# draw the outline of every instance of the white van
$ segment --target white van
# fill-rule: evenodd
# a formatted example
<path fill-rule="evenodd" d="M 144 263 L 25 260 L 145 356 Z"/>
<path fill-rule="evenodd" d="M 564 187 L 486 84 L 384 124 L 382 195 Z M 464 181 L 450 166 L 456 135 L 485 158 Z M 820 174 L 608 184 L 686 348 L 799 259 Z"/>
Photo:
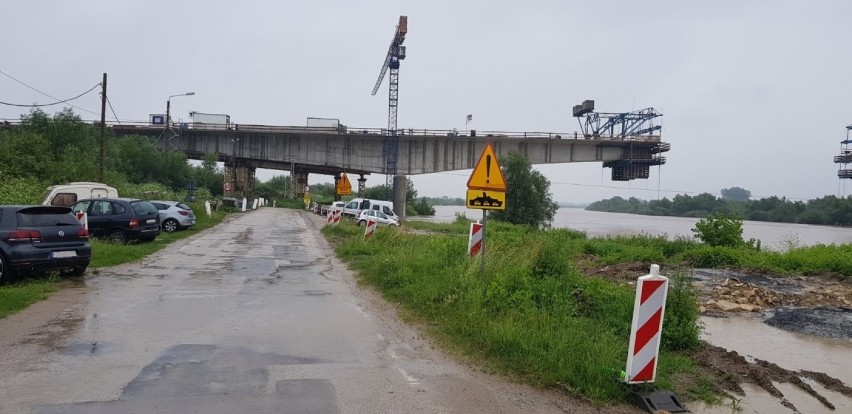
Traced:
<path fill-rule="evenodd" d="M 344 207 L 343 214 L 350 217 L 357 218 L 361 211 L 369 209 L 383 212 L 389 217 L 399 222 L 400 218 L 393 212 L 393 205 L 391 201 L 359 198 L 355 198 L 348 202 Z"/>
<path fill-rule="evenodd" d="M 67 184 L 55 185 L 48 188 L 44 194 L 42 205 L 63 206 L 69 206 L 78 200 L 88 198 L 119 197 L 116 189 L 105 184 L 93 182 L 73 182 Z"/>

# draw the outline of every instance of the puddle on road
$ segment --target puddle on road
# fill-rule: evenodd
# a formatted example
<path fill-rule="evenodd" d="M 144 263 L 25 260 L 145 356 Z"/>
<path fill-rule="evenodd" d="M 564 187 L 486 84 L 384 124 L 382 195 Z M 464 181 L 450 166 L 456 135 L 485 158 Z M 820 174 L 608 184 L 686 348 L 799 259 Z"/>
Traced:
<path fill-rule="evenodd" d="M 755 358 L 772 362 L 784 368 L 796 371 L 806 370 L 824 373 L 842 381 L 848 386 L 852 385 L 852 372 L 849 368 L 852 360 L 852 340 L 822 338 L 785 331 L 766 325 L 761 318 L 718 318 L 702 317 L 705 328 L 703 339 L 714 345 L 735 351 L 749 359 Z M 829 413 L 852 412 L 852 399 L 835 392 L 829 391 L 811 381 L 806 381 L 836 406 L 835 410 L 831 410 L 793 384 L 775 384 L 788 400 L 802 413 Z M 755 385 L 743 384 L 746 394 L 738 405 L 742 408 L 742 413 L 756 413 L 795 412 L 782 406 L 780 401 Z M 693 402 L 689 408 L 696 413 L 731 413 L 738 412 L 728 407 L 704 407 Z"/>

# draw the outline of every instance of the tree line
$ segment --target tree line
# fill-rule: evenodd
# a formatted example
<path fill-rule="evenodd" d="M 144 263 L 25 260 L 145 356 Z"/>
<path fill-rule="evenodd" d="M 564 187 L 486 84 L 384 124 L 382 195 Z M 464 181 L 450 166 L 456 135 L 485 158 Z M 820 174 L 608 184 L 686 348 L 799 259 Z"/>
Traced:
<path fill-rule="evenodd" d="M 703 193 L 695 196 L 685 195 L 677 195 L 670 199 L 666 198 L 647 201 L 631 197 L 627 199 L 618 196 L 608 199 L 595 202 L 588 206 L 586 210 L 660 216 L 705 217 L 716 215 L 741 218 L 745 220 L 823 225 L 846 226 L 852 225 L 852 197 L 838 197 L 831 195 L 807 201 L 795 201 L 775 196 L 755 200 L 743 199 L 739 196 L 735 199 L 718 198 L 710 193 Z M 721 194 L 730 194 L 726 188 Z"/>

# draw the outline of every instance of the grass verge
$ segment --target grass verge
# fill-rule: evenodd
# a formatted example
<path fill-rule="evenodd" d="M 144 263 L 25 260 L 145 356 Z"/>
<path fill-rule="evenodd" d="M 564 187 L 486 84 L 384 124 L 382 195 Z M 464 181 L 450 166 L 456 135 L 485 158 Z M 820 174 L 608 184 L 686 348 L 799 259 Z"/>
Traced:
<path fill-rule="evenodd" d="M 363 240 L 363 230 L 348 223 L 322 230 L 336 247 L 337 255 L 359 274 L 359 279 L 378 288 L 387 299 L 400 305 L 407 317 L 424 325 L 442 345 L 505 375 L 541 386 L 557 386 L 596 402 L 624 402 L 628 392 L 617 379 L 625 364 L 635 290 L 635 278 L 647 272 L 651 263 L 659 263 L 670 280 L 656 385 L 691 399 L 718 402 L 710 377 L 705 377 L 691 354 L 701 346 L 697 299 L 685 270 L 695 267 L 736 267 L 785 274 L 805 272 L 826 272 L 852 276 L 852 245 L 823 245 L 772 252 L 751 248 L 712 247 L 687 238 L 673 240 L 647 235 L 587 239 L 584 233 L 563 229 L 540 231 L 498 222 L 488 222 L 487 257 L 484 273 L 480 273 L 480 261 L 466 255 L 468 222 L 463 216 L 449 224 L 408 221 L 403 229 L 383 228 L 371 239 Z M 608 268 L 633 269 L 625 275 L 599 272 Z"/>
<path fill-rule="evenodd" d="M 32 279 L 26 279 L 13 284 L 0 286 L 0 318 L 17 313 L 34 303 L 47 298 L 52 293 L 58 289 L 57 277 L 48 277 L 50 278 Z"/>

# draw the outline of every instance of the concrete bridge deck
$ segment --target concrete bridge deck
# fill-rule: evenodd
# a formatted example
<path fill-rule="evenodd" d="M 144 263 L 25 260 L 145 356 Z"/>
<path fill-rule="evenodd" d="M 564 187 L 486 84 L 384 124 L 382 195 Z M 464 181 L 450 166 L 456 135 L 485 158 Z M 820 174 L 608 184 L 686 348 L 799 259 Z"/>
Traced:
<path fill-rule="evenodd" d="M 207 154 L 217 154 L 221 162 L 239 160 L 239 164 L 251 167 L 333 175 L 343 172 L 358 174 L 385 173 L 384 130 L 351 128 L 342 133 L 332 128 L 298 127 L 282 127 L 241 124 L 215 128 L 189 128 L 166 130 L 162 127 L 122 125 L 111 126 L 117 136 L 136 134 L 157 138 L 157 147 L 164 150 L 180 150 L 191 159 L 200 159 Z M 608 136 L 585 137 L 577 134 L 481 132 L 463 135 L 440 131 L 400 129 L 397 175 L 415 175 L 458 170 L 473 169 L 486 143 L 491 143 L 498 157 L 514 150 L 525 154 L 533 164 L 548 164 L 582 162 L 602 162 L 604 166 L 614 168 L 613 179 L 618 179 L 615 169 L 620 169 L 620 179 L 647 178 L 647 166 L 663 164 L 666 159 L 659 154 L 669 150 L 669 144 L 660 141 L 660 136 L 645 136 L 625 139 Z"/>

